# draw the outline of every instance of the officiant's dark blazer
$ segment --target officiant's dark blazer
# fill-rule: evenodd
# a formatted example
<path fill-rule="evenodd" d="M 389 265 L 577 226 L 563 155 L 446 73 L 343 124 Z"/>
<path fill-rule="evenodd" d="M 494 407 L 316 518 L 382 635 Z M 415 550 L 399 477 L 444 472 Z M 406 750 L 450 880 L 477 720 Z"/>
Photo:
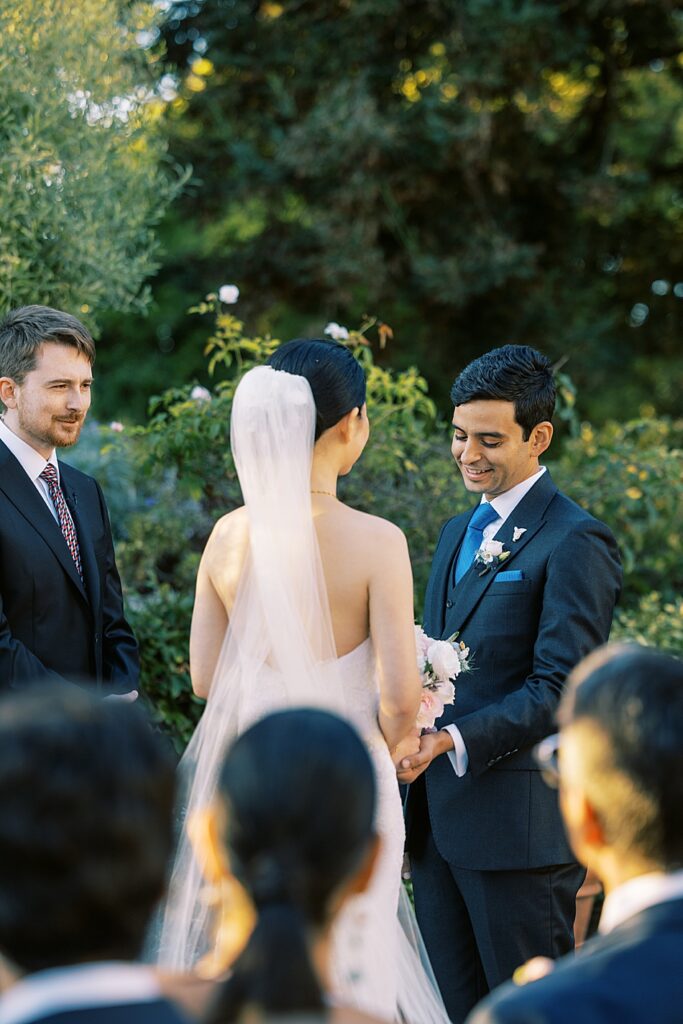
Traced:
<path fill-rule="evenodd" d="M 628 1022 L 647 1024 L 679 1024 L 683 1017 L 683 901 L 679 899 L 651 907 L 630 918 L 605 936 L 596 936 L 575 953 L 561 959 L 550 976 L 522 987 L 506 984 L 498 989 L 478 1006 L 467 1019 L 467 1024 L 624 1024 Z"/>
<path fill-rule="evenodd" d="M 60 461 L 60 482 L 77 530 L 84 578 L 80 578 L 58 523 L 13 453 L 0 441 L 0 692 L 30 682 L 97 682 L 105 692 L 125 692 L 137 688 L 139 672 L 138 646 L 124 615 L 121 585 L 116 567 L 109 519 L 102 491 L 95 480 Z"/>
<path fill-rule="evenodd" d="M 545 785 L 532 756 L 532 746 L 556 729 L 555 713 L 567 675 L 584 655 L 608 639 L 614 606 L 621 588 L 621 568 L 616 542 L 608 528 L 558 491 L 548 471 L 536 482 L 495 535 L 511 554 L 482 576 L 480 566 L 472 566 L 454 589 L 449 586 L 453 564 L 473 509 L 447 521 L 439 536 L 425 599 L 424 628 L 429 635 L 443 639 L 456 632 L 472 651 L 473 671 L 458 680 L 455 703 L 436 724 L 440 727 L 454 722 L 462 734 L 470 761 L 465 777 L 457 779 L 447 755 L 436 758 L 423 777 L 410 787 L 408 813 L 409 846 L 420 837 L 411 833 L 424 828 L 425 786 L 431 830 L 440 856 L 457 867 L 475 870 L 523 870 L 573 862 L 559 813 L 556 793 Z"/>

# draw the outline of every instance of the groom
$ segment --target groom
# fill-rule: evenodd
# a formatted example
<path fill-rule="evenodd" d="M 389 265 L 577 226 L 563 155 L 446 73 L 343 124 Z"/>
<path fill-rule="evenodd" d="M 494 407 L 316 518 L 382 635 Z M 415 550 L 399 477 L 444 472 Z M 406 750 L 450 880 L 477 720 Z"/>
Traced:
<path fill-rule="evenodd" d="M 429 636 L 445 638 L 455 633 L 471 648 L 474 671 L 459 681 L 455 706 L 446 710 L 437 732 L 422 737 L 420 751 L 399 763 L 399 782 L 410 783 L 407 824 L 417 918 L 451 1020 L 459 1024 L 478 1000 L 532 956 L 558 957 L 572 948 L 575 896 L 584 876 L 567 843 L 555 794 L 543 784 L 531 747 L 554 730 L 555 713 L 567 674 L 589 651 L 606 641 L 621 583 L 619 555 L 611 532 L 560 492 L 539 460 L 551 443 L 556 392 L 549 360 L 529 347 L 508 345 L 485 354 L 465 368 L 452 387 L 454 437 L 451 450 L 467 489 L 480 499 L 476 507 L 446 522 L 439 536 L 425 599 L 424 627 Z"/>

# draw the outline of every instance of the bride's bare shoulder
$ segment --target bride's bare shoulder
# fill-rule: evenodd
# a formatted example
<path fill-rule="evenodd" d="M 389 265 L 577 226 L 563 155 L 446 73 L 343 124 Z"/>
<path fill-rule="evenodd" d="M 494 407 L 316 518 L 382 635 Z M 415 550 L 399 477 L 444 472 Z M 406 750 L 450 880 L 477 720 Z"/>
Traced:
<path fill-rule="evenodd" d="M 344 510 L 350 524 L 359 531 L 375 537 L 380 536 L 400 538 L 404 536 L 403 531 L 392 521 L 345 505 Z"/>
<path fill-rule="evenodd" d="M 407 549 L 407 542 L 403 531 L 394 523 L 382 517 L 344 506 L 344 514 L 345 528 L 349 530 L 350 537 L 356 545 L 360 545 L 379 558 L 389 558 L 395 555 L 398 550 Z"/>
<path fill-rule="evenodd" d="M 224 553 L 227 545 L 231 548 L 245 548 L 248 542 L 248 519 L 245 506 L 241 506 L 222 516 L 215 524 L 207 542 L 204 555 L 210 559 L 218 547 Z"/>

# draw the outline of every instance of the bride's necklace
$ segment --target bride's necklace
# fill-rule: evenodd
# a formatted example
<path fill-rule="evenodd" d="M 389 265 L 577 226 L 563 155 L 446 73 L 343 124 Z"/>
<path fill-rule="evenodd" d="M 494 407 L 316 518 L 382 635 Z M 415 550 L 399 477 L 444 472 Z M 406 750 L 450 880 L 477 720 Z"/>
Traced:
<path fill-rule="evenodd" d="M 330 496 L 338 500 L 335 493 L 324 490 L 311 489 L 310 494 L 318 494 L 323 495 Z"/>

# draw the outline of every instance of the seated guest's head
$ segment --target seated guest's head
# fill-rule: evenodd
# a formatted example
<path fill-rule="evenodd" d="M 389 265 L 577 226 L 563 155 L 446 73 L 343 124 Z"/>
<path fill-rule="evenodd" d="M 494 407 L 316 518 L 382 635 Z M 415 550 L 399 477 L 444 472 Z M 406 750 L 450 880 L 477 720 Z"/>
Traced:
<path fill-rule="evenodd" d="M 22 973 L 92 961 L 132 960 L 139 954 L 150 916 L 163 891 L 172 838 L 172 812 L 174 793 L 174 759 L 137 707 L 97 700 L 77 688 L 39 687 L 0 700 L 0 955 Z"/>
<path fill-rule="evenodd" d="M 246 947 L 233 965 L 231 976 L 222 987 L 210 1017 L 214 1022 L 236 1020 L 246 1006 L 270 1014 L 315 1012 L 324 1008 L 326 942 L 331 924 L 345 899 L 367 887 L 378 848 L 373 827 L 376 794 L 373 768 L 365 746 L 349 724 L 323 710 L 301 709 L 278 712 L 258 722 L 237 739 L 227 756 L 220 778 L 218 802 L 211 820 L 213 833 L 227 871 L 242 885 L 254 907 L 256 922 Z"/>
<path fill-rule="evenodd" d="M 634 644 L 616 644 L 599 649 L 582 662 L 572 674 L 560 710 L 559 777 L 561 807 L 576 857 L 598 874 L 608 891 L 635 876 L 651 872 L 670 872 L 683 866 L 683 660 Z"/>

